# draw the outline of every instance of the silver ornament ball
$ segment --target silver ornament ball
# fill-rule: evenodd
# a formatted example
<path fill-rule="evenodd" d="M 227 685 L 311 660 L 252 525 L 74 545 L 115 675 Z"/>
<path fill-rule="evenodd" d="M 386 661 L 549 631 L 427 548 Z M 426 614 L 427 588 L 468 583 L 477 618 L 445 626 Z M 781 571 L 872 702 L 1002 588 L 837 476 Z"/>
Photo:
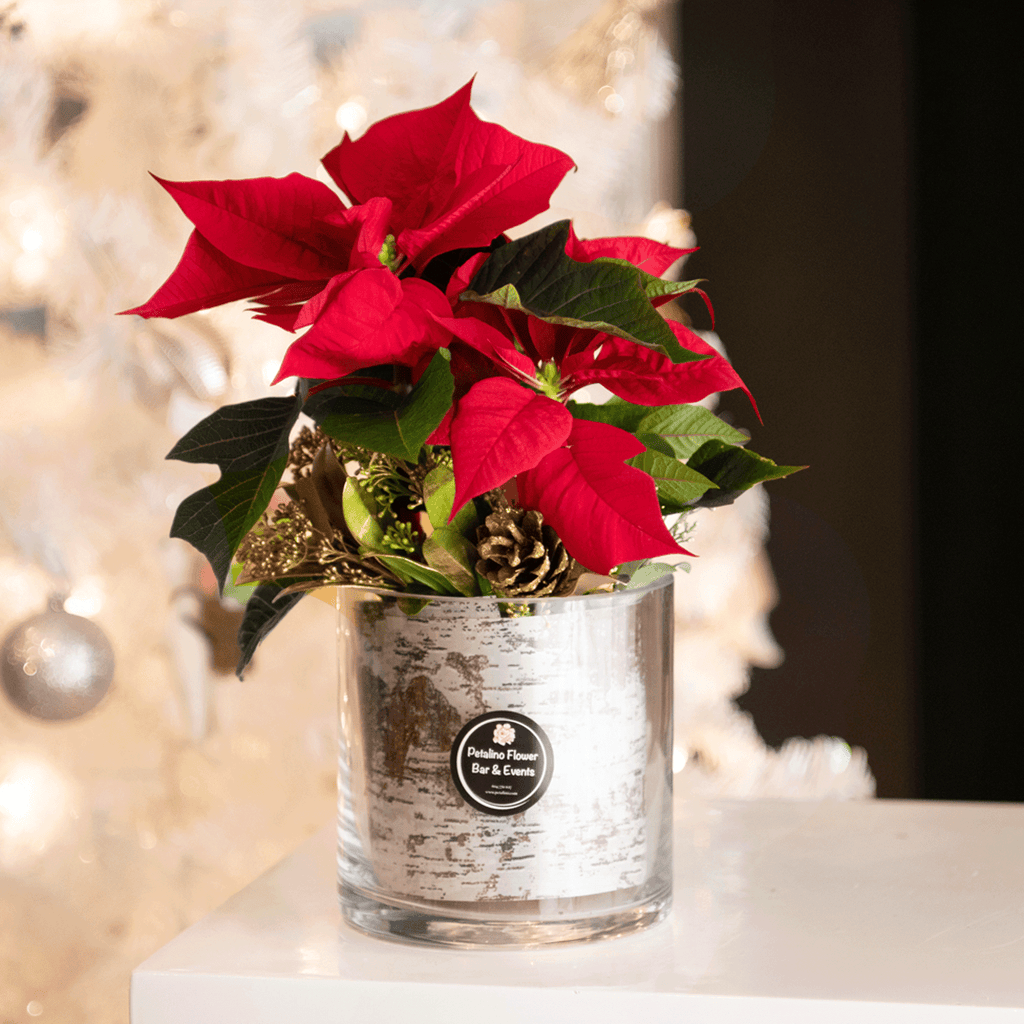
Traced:
<path fill-rule="evenodd" d="M 107 693 L 114 674 L 114 653 L 109 641 L 101 629 L 89 619 L 71 614 L 58 607 L 52 608 L 23 622 L 7 634 L 0 649 L 0 679 L 11 702 L 20 710 L 39 719 L 50 721 L 66 721 L 80 717 L 95 707 Z"/>

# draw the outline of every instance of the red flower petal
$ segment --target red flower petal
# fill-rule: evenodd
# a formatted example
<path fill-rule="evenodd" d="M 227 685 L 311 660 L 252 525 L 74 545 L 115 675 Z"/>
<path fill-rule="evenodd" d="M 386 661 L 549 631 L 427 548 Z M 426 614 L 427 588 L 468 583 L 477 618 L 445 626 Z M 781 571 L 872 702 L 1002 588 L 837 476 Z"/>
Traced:
<path fill-rule="evenodd" d="M 443 161 L 435 178 L 419 193 L 418 202 L 410 204 L 403 212 L 403 221 L 396 221 L 399 250 L 415 258 L 416 265 L 423 266 L 434 256 L 443 251 L 489 244 L 493 237 L 519 221 L 502 219 L 502 224 L 489 230 L 486 214 L 477 209 L 487 197 L 498 191 L 511 170 L 510 165 L 496 162 L 487 166 L 467 169 L 461 180 L 456 168 Z M 454 138 L 448 149 L 457 148 L 459 143 Z M 456 127 L 457 133 L 462 128 L 461 124 Z"/>
<path fill-rule="evenodd" d="M 495 125 L 479 121 L 470 113 L 476 122 L 475 136 L 487 135 L 485 140 L 478 137 L 463 143 L 469 152 L 500 166 L 501 172 L 476 173 L 446 196 L 441 209 L 421 229 L 406 229 L 398 235 L 399 248 L 409 255 L 415 265 L 420 268 L 436 255 L 453 249 L 486 246 L 497 236 L 548 209 L 551 194 L 574 164 L 568 156 L 550 147 L 529 143 Z M 465 168 L 456 167 L 457 176 L 465 173 Z M 465 153 L 460 163 L 469 163 Z"/>
<path fill-rule="evenodd" d="M 346 135 L 340 144 L 323 158 L 323 165 L 342 190 L 357 203 L 374 196 L 386 196 L 394 202 L 392 222 L 400 250 L 420 269 L 436 254 L 457 248 L 487 245 L 497 235 L 547 209 L 551 193 L 574 164 L 570 158 L 554 148 L 527 142 L 495 124 L 481 121 L 469 106 L 472 81 L 434 107 L 395 115 L 374 124 L 355 142 Z"/>
<path fill-rule="evenodd" d="M 696 374 L 706 374 L 709 381 L 715 380 L 718 384 L 713 390 L 721 391 L 739 388 L 746 394 L 759 420 L 761 419 L 757 405 L 750 391 L 728 361 L 709 344 L 687 326 L 677 321 L 667 320 L 669 326 L 682 346 L 694 352 L 708 355 L 712 358 L 682 365 L 692 366 Z"/>
<path fill-rule="evenodd" d="M 325 281 L 291 281 L 271 291 L 260 295 L 257 300 L 258 305 L 267 309 L 288 308 L 296 305 L 300 307 L 316 295 L 325 285 Z"/>
<path fill-rule="evenodd" d="M 437 287 L 417 279 L 401 281 L 383 266 L 375 270 L 352 271 L 339 275 L 315 298 L 318 314 L 313 326 L 290 346 L 274 382 L 289 376 L 331 378 L 345 375 L 362 368 L 387 363 L 414 365 L 424 354 L 446 346 L 452 336 L 435 321 L 434 317 L 451 309 Z"/>
<path fill-rule="evenodd" d="M 607 335 L 600 335 L 598 343 L 590 350 L 568 356 L 562 363 L 563 379 L 571 392 L 589 384 L 601 384 L 617 396 L 633 403 L 652 406 L 696 402 L 716 392 L 744 386 L 732 367 L 723 357 L 706 346 L 712 354 L 711 358 L 676 364 L 661 353 L 627 340 Z M 690 342 L 681 337 L 680 342 Z M 594 351 L 600 345 L 595 358 Z"/>
<path fill-rule="evenodd" d="M 293 279 L 325 280 L 346 267 L 351 246 L 339 246 L 338 231 L 325 231 L 322 221 L 345 210 L 339 199 L 324 183 L 293 173 L 284 178 L 265 178 L 224 181 L 173 182 L 155 179 L 168 191 L 205 239 L 234 261 Z M 358 232 L 352 231 L 352 242 Z"/>
<path fill-rule="evenodd" d="M 436 177 L 444 148 L 469 100 L 472 81 L 445 100 L 431 107 L 400 113 L 383 119 L 371 125 L 359 140 L 352 140 L 346 132 L 340 144 L 325 155 L 321 163 L 341 190 L 355 203 L 362 203 L 374 196 L 388 196 L 402 211 L 411 202 L 410 192 L 417 194 Z M 401 210 L 396 210 L 396 219 L 401 220 Z"/>
<path fill-rule="evenodd" d="M 459 295 L 468 288 L 471 281 L 484 262 L 489 258 L 490 253 L 477 253 L 456 269 L 449 281 L 446 294 L 450 302 L 455 306 Z"/>
<path fill-rule="evenodd" d="M 593 239 L 579 239 L 570 225 L 569 239 L 566 248 L 566 254 L 576 261 L 590 262 L 598 258 L 606 257 L 626 260 L 647 273 L 657 277 L 663 275 L 673 263 L 684 256 L 693 253 L 696 249 L 677 249 L 651 239 L 640 237 L 612 237 Z"/>
<path fill-rule="evenodd" d="M 251 298 L 273 290 L 288 280 L 280 275 L 239 264 L 215 248 L 197 231 L 193 231 L 177 266 L 167 280 L 147 302 L 139 306 L 121 312 L 146 317 L 176 317 L 241 299 Z"/>
<path fill-rule="evenodd" d="M 446 446 L 450 445 L 450 431 L 452 419 L 453 419 L 455 406 L 453 405 L 446 413 L 442 420 L 434 430 L 428 437 L 425 443 L 433 445 L 441 445 Z"/>
<path fill-rule="evenodd" d="M 503 370 L 530 380 L 535 379 L 536 367 L 532 360 L 516 348 L 510 337 L 491 324 L 475 317 L 456 317 L 447 316 L 438 318 L 438 323 Z"/>
<path fill-rule="evenodd" d="M 296 329 L 296 321 L 302 309 L 301 304 L 290 307 L 281 307 L 271 310 L 264 310 L 257 308 L 252 311 L 253 319 L 271 324 L 289 332 L 294 333 Z"/>
<path fill-rule="evenodd" d="M 364 322 L 371 322 L 378 326 L 380 321 L 366 318 L 361 312 L 366 296 L 372 296 L 375 310 L 383 317 L 401 300 L 401 282 L 379 264 L 374 271 L 348 270 L 335 276 L 322 288 L 303 304 L 295 322 L 295 328 L 299 329 L 313 325 L 329 307 L 335 319 L 342 311 L 347 318 L 362 317 Z"/>
<path fill-rule="evenodd" d="M 382 197 L 375 197 L 362 204 L 338 211 L 325 218 L 325 223 L 338 230 L 341 237 L 351 240 L 352 250 L 348 265 L 350 269 L 361 268 L 372 268 L 380 265 L 379 256 L 388 233 L 392 210 L 392 201 Z"/>
<path fill-rule="evenodd" d="M 518 314 L 525 321 L 523 333 L 528 335 L 530 347 L 536 352 L 539 362 L 554 362 L 560 366 L 569 353 L 592 347 L 597 339 L 606 336 L 597 332 L 566 325 L 552 324 L 533 316 L 528 317 Z"/>
<path fill-rule="evenodd" d="M 254 319 L 266 322 L 292 332 L 297 329 L 296 323 L 305 304 L 323 289 L 325 283 L 321 281 L 306 282 L 308 281 L 289 283 L 258 297 L 256 304 L 251 310 Z"/>
<path fill-rule="evenodd" d="M 624 460 L 645 451 L 643 444 L 627 432 L 607 424 L 574 420 L 567 444 L 545 456 L 534 468 L 517 475 L 519 501 L 526 507 L 538 509 L 557 532 L 569 553 L 587 569 L 604 574 L 626 561 L 687 552 L 676 543 L 663 522 L 653 480 L 646 473 L 624 464 Z"/>
<path fill-rule="evenodd" d="M 569 436 L 573 423 L 572 415 L 560 403 L 531 391 L 505 378 L 495 377 L 478 382 L 458 403 L 451 424 L 450 435 L 456 486 L 453 515 L 470 499 L 503 484 L 520 472 L 534 467 L 543 457 L 563 444 Z"/>
<path fill-rule="evenodd" d="M 458 338 L 454 338 L 449 346 L 451 361 L 450 366 L 454 380 L 454 399 L 459 400 L 478 382 L 493 377 L 502 377 L 523 383 L 522 377 L 506 367 L 491 360 L 471 346 L 467 345 Z"/>

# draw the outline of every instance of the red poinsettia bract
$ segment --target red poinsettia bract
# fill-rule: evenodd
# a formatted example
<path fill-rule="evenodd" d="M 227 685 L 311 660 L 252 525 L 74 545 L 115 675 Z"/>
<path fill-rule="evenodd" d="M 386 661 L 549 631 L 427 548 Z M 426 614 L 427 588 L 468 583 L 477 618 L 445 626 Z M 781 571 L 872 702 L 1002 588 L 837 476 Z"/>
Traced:
<path fill-rule="evenodd" d="M 420 270 L 439 253 L 462 248 L 485 247 L 498 235 L 548 209 L 551 194 L 574 164 L 571 158 L 555 148 L 528 142 L 496 124 L 480 120 L 470 108 L 471 81 L 443 102 L 428 109 L 399 114 L 374 124 L 355 142 L 347 136 L 321 161 L 332 178 L 355 203 L 364 202 L 373 195 L 391 198 L 393 206 L 390 231 L 396 236 L 398 250 Z"/>
<path fill-rule="evenodd" d="M 653 479 L 624 461 L 646 450 L 634 436 L 616 427 L 575 419 L 563 404 L 504 377 L 490 377 L 476 383 L 458 403 L 449 429 L 456 484 L 455 511 L 474 497 L 515 478 L 520 505 L 539 510 L 558 533 L 570 554 L 585 567 L 603 574 L 625 561 L 687 551 L 679 547 L 664 524 Z"/>
<path fill-rule="evenodd" d="M 690 404 L 719 391 L 741 388 L 757 410 L 750 392 L 728 361 L 682 323 L 666 321 L 680 345 L 702 358 L 677 364 L 661 353 L 624 338 L 584 328 L 552 324 L 528 314 L 479 303 L 461 303 L 442 323 L 454 336 L 449 347 L 457 394 L 450 414 L 428 440 L 451 447 L 456 488 L 453 516 L 467 501 L 514 478 L 520 505 L 539 510 L 560 536 L 570 554 L 587 569 L 603 574 L 626 562 L 672 554 L 692 554 L 680 546 L 665 525 L 654 479 L 626 462 L 647 450 L 635 435 L 613 425 L 575 418 L 565 403 L 574 392 L 597 383 L 631 404 L 656 407 Z"/>
<path fill-rule="evenodd" d="M 483 258 L 475 257 L 454 274 L 447 296 L 455 303 L 454 315 L 439 321 L 454 336 L 449 348 L 457 395 L 452 411 L 429 440 L 451 446 L 456 482 L 455 511 L 473 498 L 515 477 L 521 504 L 541 510 L 576 559 L 592 570 L 605 573 L 624 561 L 683 552 L 664 525 L 653 479 L 624 462 L 646 450 L 634 436 L 616 427 L 574 419 L 564 403 L 577 389 L 599 383 L 618 397 L 635 404 L 657 406 L 697 402 L 715 392 L 740 387 L 754 400 L 728 361 L 682 323 L 666 321 L 681 346 L 704 358 L 676 364 L 662 353 L 612 334 L 566 325 L 557 325 L 527 314 L 482 303 L 457 301 Z M 648 273 L 661 274 L 682 252 L 646 239 L 578 239 L 571 232 L 566 253 L 583 263 L 604 255 L 644 265 Z"/>
<path fill-rule="evenodd" d="M 629 561 L 671 554 L 691 554 L 677 544 L 664 524 L 653 479 L 644 472 L 624 464 L 625 460 L 640 454 L 646 449 L 634 436 L 611 425 L 574 419 L 567 443 L 546 454 L 533 468 L 516 475 L 519 502 L 526 507 L 538 509 L 554 528 L 571 554 L 584 566 L 598 573 L 608 573 L 616 566 Z"/>
<path fill-rule="evenodd" d="M 241 299 L 256 299 L 255 316 L 290 331 L 309 328 L 288 350 L 278 376 L 338 377 L 364 367 L 386 363 L 414 365 L 449 340 L 436 318 L 452 312 L 440 289 L 401 270 L 410 266 L 421 271 L 434 255 L 457 248 L 487 246 L 497 235 L 547 208 L 552 190 L 573 165 L 569 157 L 550 147 L 532 144 L 495 125 L 480 121 L 469 107 L 471 82 L 438 105 L 379 121 L 357 142 L 347 138 L 324 158 L 324 166 L 355 204 L 348 208 L 328 186 L 302 175 L 229 181 L 161 182 L 196 228 L 175 271 L 147 303 L 125 312 L 146 316 L 175 317 Z"/>

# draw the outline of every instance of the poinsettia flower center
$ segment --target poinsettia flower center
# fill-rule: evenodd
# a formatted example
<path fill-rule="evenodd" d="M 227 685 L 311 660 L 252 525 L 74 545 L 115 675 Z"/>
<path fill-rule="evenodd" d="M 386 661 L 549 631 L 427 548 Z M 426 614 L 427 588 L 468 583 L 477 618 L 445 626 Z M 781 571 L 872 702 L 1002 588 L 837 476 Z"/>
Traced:
<path fill-rule="evenodd" d="M 555 362 L 551 361 L 541 364 L 537 371 L 535 378 L 540 391 L 544 395 L 555 400 L 561 400 L 562 384 L 559 368 Z"/>
<path fill-rule="evenodd" d="M 392 270 L 400 258 L 395 237 L 393 234 L 387 234 L 378 255 L 378 259 L 382 265 Z"/>

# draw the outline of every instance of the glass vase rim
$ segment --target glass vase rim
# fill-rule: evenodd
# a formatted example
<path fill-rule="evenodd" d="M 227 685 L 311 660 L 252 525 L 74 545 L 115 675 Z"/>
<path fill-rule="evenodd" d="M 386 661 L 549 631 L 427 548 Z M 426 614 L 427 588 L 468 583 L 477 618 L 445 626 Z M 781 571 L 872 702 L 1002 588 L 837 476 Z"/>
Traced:
<path fill-rule="evenodd" d="M 374 597 L 385 599 L 436 602 L 452 606 L 469 603 L 498 605 L 507 604 L 525 605 L 549 602 L 558 606 L 585 604 L 591 602 L 604 603 L 610 600 L 631 601 L 664 588 L 674 586 L 675 571 L 662 575 L 649 583 L 633 588 L 556 596 L 552 595 L 542 596 L 521 595 L 517 596 L 473 595 L 419 594 L 384 588 L 356 585 L 335 585 L 324 588 L 334 591 L 336 607 L 341 605 L 345 591 L 352 597 Z"/>

